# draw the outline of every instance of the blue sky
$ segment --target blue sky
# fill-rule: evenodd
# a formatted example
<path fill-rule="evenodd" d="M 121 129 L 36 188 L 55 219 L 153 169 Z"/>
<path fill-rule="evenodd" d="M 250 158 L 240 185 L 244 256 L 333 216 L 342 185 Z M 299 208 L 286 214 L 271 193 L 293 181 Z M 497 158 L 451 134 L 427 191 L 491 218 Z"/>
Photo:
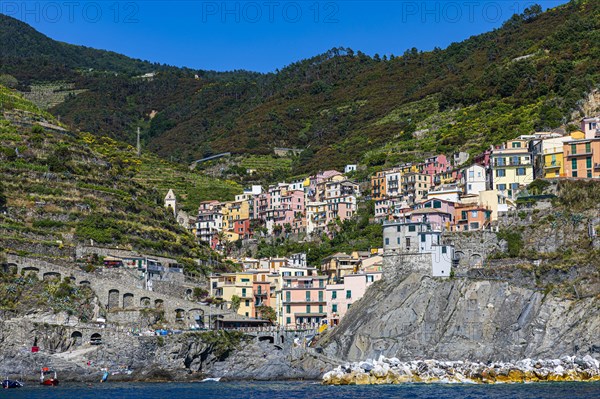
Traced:
<path fill-rule="evenodd" d="M 119 1 L 56 0 L 52 1 L 14 1 L 0 0 L 0 12 L 21 19 L 52 38 L 66 42 L 115 51 L 133 57 L 174 65 L 202 69 L 226 70 L 243 69 L 265 72 L 271 71 L 338 46 L 349 47 L 370 54 L 402 54 L 406 49 L 415 47 L 421 50 L 430 50 L 436 46 L 443 48 L 451 43 L 498 27 L 515 12 L 521 13 L 525 8 L 535 3 L 542 5 L 544 9 L 566 3 L 568 0 L 548 0 L 528 1 L 516 0 L 364 1 L 360 0 L 326 1 L 297 1 L 275 0 L 245 1 L 183 1 L 179 0 Z"/>

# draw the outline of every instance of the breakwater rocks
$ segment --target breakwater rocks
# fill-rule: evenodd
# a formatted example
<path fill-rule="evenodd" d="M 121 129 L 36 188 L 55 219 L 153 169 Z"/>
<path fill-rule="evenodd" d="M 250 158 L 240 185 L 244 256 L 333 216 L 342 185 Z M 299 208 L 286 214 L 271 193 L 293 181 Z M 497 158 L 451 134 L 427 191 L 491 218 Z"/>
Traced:
<path fill-rule="evenodd" d="M 584 357 L 565 356 L 559 359 L 545 360 L 538 360 L 526 359 L 513 363 L 505 362 L 489 363 L 465 362 L 460 361 L 448 362 L 429 360 L 402 362 L 396 358 L 386 358 L 382 356 L 377 360 L 349 363 L 337 367 L 323 376 L 323 383 L 327 385 L 356 385 L 379 384 L 394 384 L 414 382 L 433 383 L 515 383 L 553 381 L 600 381 L 600 363 L 589 355 Z"/>

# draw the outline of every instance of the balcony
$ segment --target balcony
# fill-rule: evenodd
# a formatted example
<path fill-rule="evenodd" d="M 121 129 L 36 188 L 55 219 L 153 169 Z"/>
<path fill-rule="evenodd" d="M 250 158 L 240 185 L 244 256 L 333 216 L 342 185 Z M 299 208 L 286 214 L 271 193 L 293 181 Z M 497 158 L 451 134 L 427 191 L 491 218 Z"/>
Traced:
<path fill-rule="evenodd" d="M 591 156 L 593 153 L 590 148 L 590 151 L 586 151 L 573 153 L 569 151 L 565 153 L 565 157 L 574 157 L 587 156 Z"/>
<path fill-rule="evenodd" d="M 530 166 L 532 162 L 526 161 L 517 161 L 503 162 L 499 162 L 496 160 L 491 164 L 495 167 L 502 167 L 521 166 Z"/>
<path fill-rule="evenodd" d="M 549 161 L 551 162 L 547 162 L 544 164 L 544 168 L 549 169 L 556 168 L 560 168 L 562 164 L 560 161 Z"/>
<path fill-rule="evenodd" d="M 596 171 L 600 171 L 600 164 L 595 164 L 594 166 L 594 170 Z"/>

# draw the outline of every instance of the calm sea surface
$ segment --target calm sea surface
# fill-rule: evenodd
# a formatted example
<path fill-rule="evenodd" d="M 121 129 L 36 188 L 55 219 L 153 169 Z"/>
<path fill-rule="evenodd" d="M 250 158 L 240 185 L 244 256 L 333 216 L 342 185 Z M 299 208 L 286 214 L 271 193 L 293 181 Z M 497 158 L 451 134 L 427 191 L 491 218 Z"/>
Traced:
<path fill-rule="evenodd" d="M 31 384 L 22 389 L 0 390 L 0 398 L 27 398 L 94 399 L 98 398 L 125 399 L 182 399 L 195 398 L 242 399 L 250 398 L 281 399 L 308 398 L 313 399 L 330 399 L 334 398 L 357 399 L 373 398 L 382 399 L 390 398 L 401 399 L 405 398 L 418 399 L 484 399 L 505 398 L 528 399 L 600 399 L 600 383 L 549 383 L 539 384 L 493 385 L 408 384 L 392 386 L 358 386 L 330 387 L 311 382 L 228 382 L 222 383 L 208 382 L 204 383 L 112 383 L 87 385 L 66 383 L 58 387 L 43 387 Z"/>

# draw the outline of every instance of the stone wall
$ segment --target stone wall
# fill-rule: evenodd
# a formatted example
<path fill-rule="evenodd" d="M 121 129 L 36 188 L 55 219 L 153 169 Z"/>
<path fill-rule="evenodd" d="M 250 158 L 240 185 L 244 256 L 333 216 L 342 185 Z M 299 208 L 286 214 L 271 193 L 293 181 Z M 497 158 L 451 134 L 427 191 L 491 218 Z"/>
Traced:
<path fill-rule="evenodd" d="M 504 250 L 503 242 L 499 241 L 495 232 L 489 231 L 475 231 L 471 232 L 444 232 L 443 239 L 444 244 L 453 245 L 455 249 L 455 255 L 459 260 L 456 272 L 464 271 L 473 268 L 479 268 L 487 266 L 486 260 L 492 253 Z"/>
<path fill-rule="evenodd" d="M 384 278 L 390 281 L 397 281 L 412 273 L 417 273 L 423 275 L 432 275 L 432 261 L 430 252 L 421 254 L 417 253 L 404 253 L 388 251 L 383 256 L 383 278 Z"/>

